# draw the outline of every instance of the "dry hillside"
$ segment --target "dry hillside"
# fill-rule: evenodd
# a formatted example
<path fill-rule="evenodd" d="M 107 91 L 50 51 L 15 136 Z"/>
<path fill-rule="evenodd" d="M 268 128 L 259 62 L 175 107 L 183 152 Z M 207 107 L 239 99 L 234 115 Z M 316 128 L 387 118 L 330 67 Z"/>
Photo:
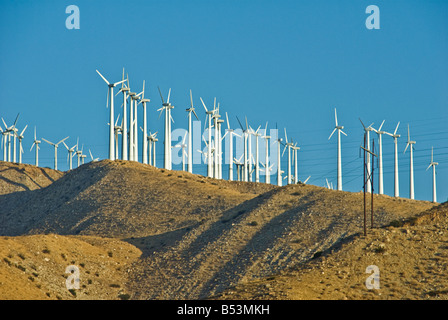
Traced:
<path fill-rule="evenodd" d="M 322 294 L 321 287 L 328 284 L 319 272 L 330 273 L 340 267 L 354 276 L 355 263 L 361 264 L 374 257 L 381 257 L 375 249 L 377 242 L 386 243 L 387 252 L 396 252 L 398 258 L 389 262 L 398 266 L 405 254 L 400 246 L 391 246 L 407 235 L 400 227 L 385 227 L 391 223 L 398 226 L 408 220 L 413 222 L 438 219 L 441 206 L 436 207 L 429 202 L 375 195 L 374 228 L 365 239 L 361 234 L 363 217 L 363 194 L 338 191 L 302 184 L 279 187 L 271 185 L 217 180 L 183 172 L 164 170 L 134 162 L 105 160 L 98 162 L 92 162 L 60 175 L 58 179 L 39 188 L 19 190 L 6 186 L 0 198 L 0 239 L 3 259 L 0 263 L 0 291 L 16 298 L 24 293 L 13 294 L 11 279 L 16 278 L 34 289 L 29 293 L 32 298 L 45 297 L 67 299 L 115 299 L 124 297 L 134 299 L 167 299 L 242 298 L 247 299 L 270 298 L 276 299 L 327 298 L 370 298 L 373 294 L 349 294 L 360 278 L 351 278 L 350 289 L 339 287 L 338 291 L 345 294 Z M 74 296 L 61 286 L 66 265 L 71 260 L 89 267 L 89 274 L 111 273 L 112 280 L 101 279 L 100 289 L 92 287 L 93 278 Z M 15 182 L 23 180 L 16 164 L 5 164 L 7 171 L 15 173 L 7 179 Z M 416 258 L 418 250 L 426 249 L 418 246 L 408 259 Z M 406 296 L 384 294 L 383 297 L 399 298 Z M 50 267 L 44 264 L 50 261 L 55 262 Z M 401 282 L 390 282 L 391 288 Z M 108 255 L 114 248 L 118 254 Z M 416 224 L 405 228 L 419 228 Z M 320 268 L 335 267 L 329 271 Z"/>

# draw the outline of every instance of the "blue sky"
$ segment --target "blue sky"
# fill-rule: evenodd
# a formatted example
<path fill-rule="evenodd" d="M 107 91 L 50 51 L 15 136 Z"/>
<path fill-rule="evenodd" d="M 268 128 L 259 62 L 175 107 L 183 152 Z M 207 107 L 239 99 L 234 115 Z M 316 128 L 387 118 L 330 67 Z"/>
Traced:
<path fill-rule="evenodd" d="M 145 95 L 152 100 L 148 105 L 148 122 L 152 131 L 163 132 L 163 116 L 159 120 L 157 110 L 161 105 L 157 85 L 165 95 L 170 87 L 174 128 L 186 128 L 190 88 L 201 122 L 206 118 L 199 97 L 210 105 L 216 96 L 223 112 L 228 112 L 231 126 L 238 128 L 236 116 L 243 120 L 246 115 L 252 128 L 269 123 L 269 128 L 287 129 L 288 137 L 299 143 L 299 180 L 311 176 L 309 183 L 324 186 L 326 178 L 336 186 L 336 139 L 327 140 L 334 126 L 334 107 L 338 112 L 338 118 L 348 136 L 342 138 L 343 186 L 346 191 L 360 191 L 362 187 L 362 159 L 358 154 L 364 131 L 358 119 L 375 127 L 385 120 L 383 130 L 392 131 L 400 120 L 399 134 L 400 196 L 409 197 L 409 153 L 404 154 L 408 123 L 411 130 L 411 139 L 416 141 L 414 156 L 415 168 L 415 199 L 431 200 L 432 175 L 428 167 L 432 145 L 437 166 L 438 202 L 448 200 L 448 143 L 447 114 L 448 100 L 448 1 L 248 1 L 98 1 L 2 1 L 0 13 L 1 50 L 0 69 L 0 115 L 9 125 L 20 111 L 18 130 L 29 124 L 25 133 L 23 163 L 34 163 L 34 152 L 30 152 L 35 125 L 39 138 L 58 141 L 69 135 L 68 145 L 75 145 L 77 137 L 87 153 L 90 148 L 95 157 L 107 158 L 109 112 L 106 108 L 107 86 L 95 72 L 96 68 L 111 81 L 120 81 L 123 67 L 129 75 L 131 88 L 140 93 L 143 80 L 147 81 Z M 383 143 L 385 193 L 393 196 L 393 139 L 385 135 Z M 80 9 L 80 30 L 70 30 L 65 27 L 66 7 L 73 4 Z M 380 8 L 380 30 L 366 29 L 366 7 L 373 4 Z M 53 167 L 53 148 L 42 142 L 39 160 L 41 166 Z M 58 169 L 67 170 L 66 151 L 63 147 L 59 149 Z M 162 166 L 163 145 L 159 142 L 157 165 Z M 193 172 L 205 174 L 205 166 L 196 165 Z M 121 99 L 117 97 L 116 112 L 118 116 Z M 286 153 L 282 160 L 282 168 L 286 166 Z"/>

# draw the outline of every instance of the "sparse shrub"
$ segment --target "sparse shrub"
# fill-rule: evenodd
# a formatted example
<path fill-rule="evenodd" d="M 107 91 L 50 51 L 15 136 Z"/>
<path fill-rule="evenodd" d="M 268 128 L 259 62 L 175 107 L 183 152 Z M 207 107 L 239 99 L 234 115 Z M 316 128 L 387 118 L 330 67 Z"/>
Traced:
<path fill-rule="evenodd" d="M 113 257 L 113 252 L 112 251 L 108 251 L 108 255 L 109 257 Z"/>
<path fill-rule="evenodd" d="M 4 259 L 3 257 L 3 261 L 9 265 L 10 266 L 11 266 L 11 262 L 8 258 L 5 257 Z"/>
<path fill-rule="evenodd" d="M 78 264 L 83 268 L 85 267 L 85 264 L 83 263 Z"/>
<path fill-rule="evenodd" d="M 50 250 L 48 248 L 44 248 L 42 251 L 42 253 L 47 254 L 51 253 L 50 252 Z"/>
<path fill-rule="evenodd" d="M 384 246 L 380 246 L 374 249 L 375 254 L 376 253 L 383 253 L 387 250 L 386 249 Z"/>
<path fill-rule="evenodd" d="M 113 288 L 120 288 L 120 285 L 118 284 L 110 284 L 110 287 Z"/>
<path fill-rule="evenodd" d="M 75 297 L 76 297 L 76 290 L 74 289 L 69 289 L 68 291 Z"/>
<path fill-rule="evenodd" d="M 257 226 L 258 224 L 258 222 L 256 221 L 251 221 L 251 222 L 247 224 L 250 226 Z"/>
<path fill-rule="evenodd" d="M 130 299 L 130 295 L 128 294 L 119 294 L 118 297 L 122 300 L 128 300 Z"/>
<path fill-rule="evenodd" d="M 394 220 L 390 222 L 390 226 L 395 227 L 401 227 L 403 226 L 403 222 L 398 220 Z"/>
<path fill-rule="evenodd" d="M 26 268 L 21 265 L 16 265 L 16 267 L 20 270 L 24 272 L 26 271 Z"/>
<path fill-rule="evenodd" d="M 18 256 L 19 257 L 23 260 L 25 260 L 26 259 L 24 255 L 21 253 L 19 253 Z"/>

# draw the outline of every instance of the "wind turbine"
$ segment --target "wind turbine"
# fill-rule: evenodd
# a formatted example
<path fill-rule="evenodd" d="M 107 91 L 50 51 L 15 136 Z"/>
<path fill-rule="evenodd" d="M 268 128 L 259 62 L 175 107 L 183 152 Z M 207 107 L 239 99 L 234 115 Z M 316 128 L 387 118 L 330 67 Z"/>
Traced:
<path fill-rule="evenodd" d="M 241 161 L 241 160 L 244 155 L 242 154 L 239 159 L 234 158 L 234 162 L 236 166 L 237 172 L 237 181 L 241 181 L 241 176 L 243 164 Z"/>
<path fill-rule="evenodd" d="M 130 131 L 132 134 L 132 143 L 129 144 L 133 147 L 131 148 L 130 149 L 130 154 L 132 154 L 132 159 L 130 160 L 137 161 L 138 161 L 138 132 L 137 127 L 138 123 L 137 116 L 138 114 L 137 109 L 138 105 L 141 101 L 140 95 L 143 93 L 141 92 L 138 94 L 132 94 L 132 96 L 130 92 L 131 100 L 134 102 L 130 104 L 132 109 L 133 107 L 133 116 L 131 120 L 130 127 Z"/>
<path fill-rule="evenodd" d="M 386 132 L 384 133 L 391 136 L 392 136 L 394 140 L 395 150 L 394 172 L 394 195 L 395 197 L 399 197 L 399 185 L 398 166 L 398 145 L 397 140 L 400 136 L 397 132 L 400 122 L 398 122 L 398 123 L 393 134 Z"/>
<path fill-rule="evenodd" d="M 57 151 L 59 144 L 63 142 L 65 140 L 69 138 L 70 137 L 66 137 L 58 142 L 59 143 L 54 143 L 47 140 L 43 138 L 41 139 L 43 140 L 49 144 L 54 146 L 55 157 L 54 160 L 54 169 L 57 170 Z"/>
<path fill-rule="evenodd" d="M 297 142 L 290 148 L 293 150 L 294 168 L 294 184 L 297 184 L 298 182 L 298 155 L 297 151 L 300 150 L 300 147 L 297 146 Z"/>
<path fill-rule="evenodd" d="M 7 161 L 6 143 L 7 139 L 7 135 L 9 135 L 9 133 L 5 127 L 5 130 L 3 130 L 0 126 L 0 130 L 2 135 L 2 141 L 3 155 L 3 161 Z"/>
<path fill-rule="evenodd" d="M 220 117 L 219 112 L 219 105 L 217 110 L 216 108 L 216 101 L 214 104 L 214 112 L 212 116 L 212 117 L 214 124 L 214 131 L 215 129 L 214 136 L 214 146 L 215 150 L 214 155 L 214 167 L 213 174 L 214 178 L 218 179 L 219 177 L 219 164 L 218 166 L 219 161 L 218 156 L 219 158 L 220 151 L 219 147 L 220 143 L 219 132 L 219 126 L 218 121 Z"/>
<path fill-rule="evenodd" d="M 75 154 L 77 155 L 77 167 L 81 166 L 80 165 L 82 154 L 82 150 L 79 150 L 79 139 L 78 137 L 77 141 Z"/>
<path fill-rule="evenodd" d="M 200 99 L 205 110 L 207 116 L 208 122 L 208 145 L 211 146 L 211 124 L 213 115 L 215 111 L 216 110 L 209 111 L 201 97 L 200 98 Z M 212 167 L 211 148 L 208 148 L 207 151 L 207 157 L 206 155 L 208 167 L 207 168 L 207 177 L 212 177 L 213 175 Z M 216 102 L 216 97 L 215 100 Z"/>
<path fill-rule="evenodd" d="M 383 194 L 384 193 L 383 182 L 383 171 L 382 152 L 382 134 L 386 133 L 385 131 L 381 131 L 381 129 L 383 125 L 385 120 L 383 120 L 383 121 L 378 129 L 379 130 L 377 130 L 373 128 L 373 132 L 374 131 L 378 134 L 379 150 L 378 158 L 379 164 L 378 163 L 379 171 L 379 181 L 378 179 L 379 194 Z"/>
<path fill-rule="evenodd" d="M 22 140 L 24 137 L 24 135 L 23 135 L 28 125 L 27 124 L 19 135 L 17 135 L 17 136 L 19 143 L 19 163 L 22 163 L 22 155 L 23 151 L 22 144 Z"/>
<path fill-rule="evenodd" d="M 71 148 L 70 149 L 64 141 L 63 142 L 63 143 L 66 148 L 68 152 L 68 155 L 67 160 L 69 164 L 69 169 L 72 170 L 72 157 L 76 154 L 75 151 L 75 147 L 77 147 L 77 144 L 75 145 Z"/>
<path fill-rule="evenodd" d="M 96 71 L 106 83 L 108 86 L 107 107 L 109 107 L 109 96 L 110 98 L 110 124 L 114 124 L 114 99 L 113 88 L 117 85 L 124 82 L 126 80 L 122 80 L 118 82 L 114 83 L 109 83 L 109 82 L 97 69 Z M 109 159 L 111 160 L 115 160 L 114 143 L 114 129 L 112 125 L 110 125 L 109 128 Z"/>
<path fill-rule="evenodd" d="M 122 86 L 118 93 L 117 94 L 121 92 L 123 93 L 123 116 L 122 121 L 123 119 L 122 126 L 122 159 L 124 160 L 128 160 L 128 129 L 127 125 L 128 121 L 127 116 L 127 102 L 128 94 L 130 91 L 130 87 L 126 86 L 125 82 L 122 82 Z M 123 69 L 123 73 L 122 80 L 126 80 L 124 78 L 124 67 Z M 126 78 L 127 82 L 129 82 L 128 77 Z"/>
<path fill-rule="evenodd" d="M 191 173 L 193 172 L 192 151 L 192 118 L 191 114 L 193 113 L 197 120 L 199 120 L 199 119 L 195 111 L 195 109 L 193 103 L 192 92 L 190 88 L 190 108 L 185 109 L 188 113 L 188 149 L 187 153 L 188 159 L 188 172 Z"/>
<path fill-rule="evenodd" d="M 293 143 L 292 142 L 288 142 L 286 130 L 286 127 L 285 130 L 285 142 L 286 140 L 284 151 L 283 149 L 282 157 L 286 149 L 288 149 L 288 160 L 287 179 L 287 183 L 290 184 L 291 184 L 291 179 L 292 175 L 291 170 L 291 148 L 293 145 Z"/>
<path fill-rule="evenodd" d="M 244 148 L 243 149 L 243 156 L 244 158 L 243 165 L 242 169 L 243 177 L 242 181 L 246 181 L 246 183 L 249 179 L 248 157 L 248 142 L 249 132 L 247 124 L 247 117 L 246 120 L 246 129 L 244 129 L 238 117 L 237 118 L 238 122 L 242 130 L 242 136 Z"/>
<path fill-rule="evenodd" d="M 229 135 L 229 148 L 228 152 L 229 158 L 229 181 L 233 181 L 233 139 L 232 135 L 234 135 L 240 137 L 242 137 L 241 136 L 235 133 L 233 128 L 232 130 L 230 127 L 227 111 L 226 113 L 227 127 L 227 128 L 226 132 L 223 137 L 224 138 L 228 133 Z"/>
<path fill-rule="evenodd" d="M 364 124 L 361 120 L 362 119 L 359 119 L 363 127 L 366 134 L 366 140 L 367 144 L 366 146 L 367 150 L 370 150 L 370 140 L 369 135 L 370 137 L 370 131 L 373 131 L 372 125 L 374 124 L 372 122 L 367 128 Z M 370 172 L 371 168 L 370 167 L 370 153 L 367 153 L 366 158 L 367 175 L 370 176 Z M 371 191 L 371 185 L 369 184 L 367 184 L 366 188 L 366 192 L 370 193 Z"/>
<path fill-rule="evenodd" d="M 92 154 L 90 149 L 89 148 L 89 152 L 91 159 L 92 162 L 95 162 L 99 160 L 99 158 L 94 158 Z"/>
<path fill-rule="evenodd" d="M 141 101 L 143 109 L 143 136 L 142 143 L 143 141 L 142 148 L 142 160 L 144 164 L 148 164 L 147 151 L 147 120 L 146 107 L 146 103 L 150 102 L 150 99 L 144 98 L 145 80 L 143 83 L 143 91 L 140 93 L 142 94 Z"/>
<path fill-rule="evenodd" d="M 255 160 L 254 158 L 255 170 L 255 182 L 259 183 L 259 140 L 258 140 L 260 136 L 262 135 L 258 132 L 261 126 L 260 125 L 256 131 L 251 128 L 250 129 L 252 134 L 255 138 L 256 143 Z"/>
<path fill-rule="evenodd" d="M 282 186 L 282 175 L 283 171 L 281 169 L 281 155 L 280 148 L 281 150 L 282 139 L 278 136 L 277 135 L 277 139 L 275 141 L 277 144 L 277 158 L 278 156 L 277 163 L 277 184 L 278 186 Z M 278 135 L 278 131 L 276 128 L 277 134 Z"/>
<path fill-rule="evenodd" d="M 271 138 L 268 134 L 267 129 L 268 123 L 267 121 L 264 135 L 260 138 L 265 139 L 266 144 L 265 149 L 265 165 L 264 165 L 266 169 L 265 174 L 265 183 L 270 183 L 270 170 L 268 170 L 269 166 L 269 139 Z"/>
<path fill-rule="evenodd" d="M 410 138 L 409 123 L 408 126 L 408 139 L 404 152 L 405 153 L 409 145 L 410 147 L 410 199 L 414 199 L 414 183 L 413 156 L 413 151 L 414 147 L 412 146 L 417 142 L 415 141 L 411 141 Z"/>
<path fill-rule="evenodd" d="M 13 162 L 15 162 L 16 158 L 16 151 L 15 144 L 16 130 L 17 132 L 16 126 L 20 113 L 18 113 L 15 120 L 13 125 L 9 127 L 6 124 L 3 118 L 2 117 L 2 121 L 5 127 L 5 131 L 8 135 L 8 159 L 7 161 L 11 162 L 11 136 L 13 136 L 13 145 L 14 143 L 13 152 Z M 5 147 L 6 145 L 6 139 L 5 141 Z"/>
<path fill-rule="evenodd" d="M 35 154 L 35 166 L 38 166 L 38 156 L 39 144 L 42 142 L 39 140 L 37 140 L 36 131 L 36 126 L 34 129 L 34 140 L 32 146 L 31 145 L 30 152 L 34 146 L 35 145 L 36 145 Z"/>
<path fill-rule="evenodd" d="M 171 87 L 169 90 L 168 95 L 166 103 L 158 86 L 159 93 L 162 101 L 162 107 L 156 111 L 161 111 L 165 110 L 165 126 L 164 157 L 164 168 L 170 170 L 172 169 L 171 154 L 171 123 L 172 119 L 171 114 L 171 109 L 175 108 L 170 104 L 169 99 L 170 101 L 170 97 Z"/>
<path fill-rule="evenodd" d="M 436 189 L 436 173 L 435 166 L 439 164 L 438 163 L 433 161 L 433 146 L 431 149 L 431 161 L 429 165 L 426 170 L 428 170 L 432 165 L 433 169 L 433 197 L 432 202 L 436 203 L 437 202 Z"/>
<path fill-rule="evenodd" d="M 337 190 L 342 190 L 342 170 L 341 151 L 341 133 L 347 136 L 347 134 L 341 130 L 345 127 L 343 126 L 338 125 L 336 107 L 335 110 L 335 127 L 328 139 L 328 141 L 337 129 L 338 136 L 337 163 Z"/>
<path fill-rule="evenodd" d="M 186 153 L 185 149 L 187 148 L 187 144 L 186 146 L 185 142 L 188 132 L 186 132 L 182 140 L 182 142 L 174 146 L 174 148 L 178 148 L 177 147 L 181 148 L 182 156 L 182 171 L 185 171 L 185 157 Z"/>

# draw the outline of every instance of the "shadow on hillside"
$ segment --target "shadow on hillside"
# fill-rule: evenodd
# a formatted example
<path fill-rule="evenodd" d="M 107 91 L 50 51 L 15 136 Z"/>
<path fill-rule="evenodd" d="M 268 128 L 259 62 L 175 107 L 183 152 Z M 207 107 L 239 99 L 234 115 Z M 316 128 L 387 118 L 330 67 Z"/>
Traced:
<path fill-rule="evenodd" d="M 71 201 L 96 181 L 91 178 L 94 174 L 91 169 L 87 171 L 69 172 L 49 185 L 40 189 L 21 191 L 3 195 L 0 195 L 0 236 L 15 236 L 27 234 L 33 229 L 33 233 L 46 233 L 51 232 L 63 234 L 77 234 L 83 231 L 78 228 L 74 231 L 67 231 L 74 226 L 68 226 L 65 219 L 69 220 L 73 220 L 73 214 L 81 214 L 85 216 L 79 216 L 79 221 L 95 209 L 94 201 Z M 97 180 L 101 175 L 97 175 Z"/>

